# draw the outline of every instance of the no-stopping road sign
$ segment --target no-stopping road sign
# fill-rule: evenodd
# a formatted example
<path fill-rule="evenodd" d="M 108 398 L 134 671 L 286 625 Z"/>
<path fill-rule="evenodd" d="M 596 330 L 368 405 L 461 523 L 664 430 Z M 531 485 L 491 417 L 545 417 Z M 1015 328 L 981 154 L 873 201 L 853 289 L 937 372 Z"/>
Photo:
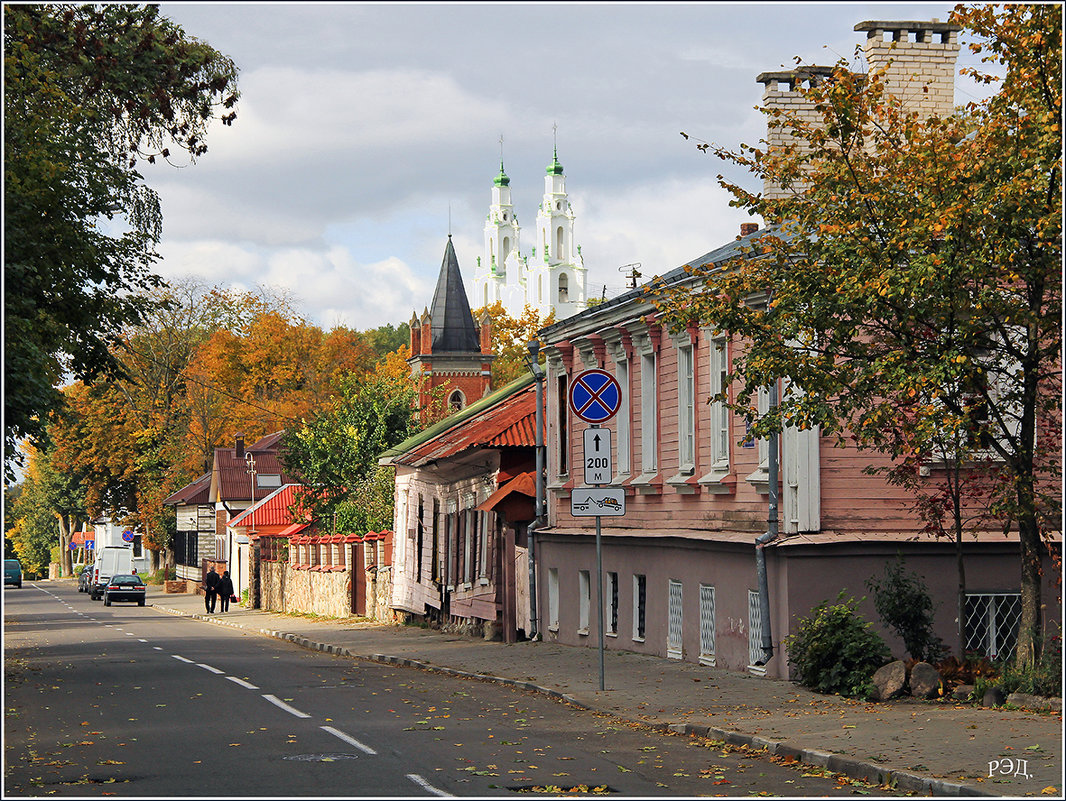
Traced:
<path fill-rule="evenodd" d="M 621 388 L 614 376 L 603 370 L 590 368 L 574 377 L 569 390 L 569 405 L 573 413 L 582 420 L 592 424 L 600 424 L 610 419 L 618 412 L 621 401 Z"/>

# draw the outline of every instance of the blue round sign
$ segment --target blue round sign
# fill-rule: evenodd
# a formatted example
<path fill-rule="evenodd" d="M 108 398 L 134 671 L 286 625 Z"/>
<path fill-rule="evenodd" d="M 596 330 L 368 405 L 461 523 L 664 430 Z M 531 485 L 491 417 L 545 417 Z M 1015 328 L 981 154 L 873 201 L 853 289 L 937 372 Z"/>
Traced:
<path fill-rule="evenodd" d="M 592 424 L 602 423 L 613 417 L 619 410 L 622 396 L 619 383 L 610 373 L 599 369 L 589 369 L 574 377 L 569 390 L 569 404 L 572 412 L 581 419 Z"/>
<path fill-rule="evenodd" d="M 133 542 L 135 538 L 133 531 L 129 530 L 125 530 L 122 534 L 122 539 L 126 542 Z"/>

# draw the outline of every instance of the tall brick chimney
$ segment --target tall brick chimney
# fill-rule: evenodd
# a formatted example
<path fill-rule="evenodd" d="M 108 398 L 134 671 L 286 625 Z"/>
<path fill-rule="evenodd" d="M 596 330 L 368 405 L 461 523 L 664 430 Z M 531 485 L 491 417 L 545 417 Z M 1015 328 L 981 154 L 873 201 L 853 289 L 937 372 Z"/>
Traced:
<path fill-rule="evenodd" d="M 245 442 L 243 433 L 238 433 L 235 438 L 235 445 L 236 457 L 242 460 L 245 456 Z"/>
<path fill-rule="evenodd" d="M 957 39 L 961 26 L 933 21 L 868 21 L 857 24 L 854 30 L 866 33 L 867 38 L 863 46 L 869 71 L 886 69 L 885 79 L 888 91 L 902 101 L 907 111 L 917 111 L 923 118 L 949 116 L 954 108 L 955 66 L 960 47 Z"/>

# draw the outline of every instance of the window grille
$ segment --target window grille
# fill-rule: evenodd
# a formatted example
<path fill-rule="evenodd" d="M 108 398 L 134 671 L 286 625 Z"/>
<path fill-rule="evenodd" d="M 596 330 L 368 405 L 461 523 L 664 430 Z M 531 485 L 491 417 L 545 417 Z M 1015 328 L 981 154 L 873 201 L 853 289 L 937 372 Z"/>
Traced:
<path fill-rule="evenodd" d="M 637 641 L 644 641 L 646 628 L 646 576 L 637 574 L 633 576 L 634 594 L 634 599 L 633 638 Z"/>
<path fill-rule="evenodd" d="M 669 580 L 667 654 L 668 658 L 681 659 L 683 654 L 682 627 L 683 622 L 682 601 L 682 582 L 675 580 Z"/>
<path fill-rule="evenodd" d="M 549 628 L 553 630 L 557 630 L 559 626 L 559 580 L 557 568 L 549 568 L 548 577 L 548 598 Z"/>
<path fill-rule="evenodd" d="M 749 648 L 749 666 L 755 666 L 762 658 L 762 649 L 761 645 L 762 635 L 762 621 L 758 590 L 748 590 L 748 608 L 749 630 L 748 642 Z"/>
<path fill-rule="evenodd" d="M 618 576 L 616 572 L 608 572 L 608 600 L 609 606 L 607 619 L 608 621 L 607 632 L 613 634 L 617 634 L 618 630 L 618 603 L 619 599 Z"/>
<path fill-rule="evenodd" d="M 703 664 L 714 666 L 716 658 L 715 631 L 715 587 L 701 584 L 700 589 L 700 654 L 699 661 Z"/>
<path fill-rule="evenodd" d="M 982 594 L 966 594 L 965 629 L 966 650 L 986 656 L 993 659 L 1007 659 L 1013 656 L 1016 646 L 1021 614 L 1021 602 L 1019 593 L 980 593 Z"/>

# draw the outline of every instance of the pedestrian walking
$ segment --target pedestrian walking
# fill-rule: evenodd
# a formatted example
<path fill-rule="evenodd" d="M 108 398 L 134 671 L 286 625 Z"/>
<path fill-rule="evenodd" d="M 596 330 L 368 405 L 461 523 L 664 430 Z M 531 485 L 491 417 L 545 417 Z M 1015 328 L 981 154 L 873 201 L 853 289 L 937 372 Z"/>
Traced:
<path fill-rule="evenodd" d="M 224 613 L 228 611 L 230 602 L 234 589 L 229 570 L 225 570 L 217 586 L 217 590 L 220 606 L 220 612 Z"/>
<path fill-rule="evenodd" d="M 213 563 L 204 579 L 205 599 L 205 608 L 208 613 L 214 613 L 217 595 L 217 588 L 222 578 L 217 574 Z"/>

